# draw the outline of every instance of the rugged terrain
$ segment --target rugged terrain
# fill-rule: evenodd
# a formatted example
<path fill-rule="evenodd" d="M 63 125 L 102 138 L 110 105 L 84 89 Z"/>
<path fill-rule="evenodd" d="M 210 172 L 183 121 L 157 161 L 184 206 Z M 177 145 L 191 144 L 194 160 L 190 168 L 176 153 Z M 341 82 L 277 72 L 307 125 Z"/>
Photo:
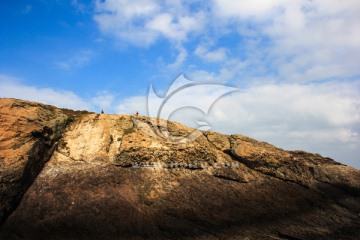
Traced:
<path fill-rule="evenodd" d="M 199 137 L 190 142 L 178 144 L 150 135 L 145 127 L 164 128 L 167 124 L 171 136 L 186 136 L 194 131 L 180 124 L 140 116 L 100 114 L 67 110 L 37 103 L 11 99 L 0 99 L 0 239 L 199 239 L 357 239 L 360 235 L 360 171 L 316 154 L 299 151 L 286 151 L 241 135 L 224 135 L 210 131 L 201 133 Z"/>

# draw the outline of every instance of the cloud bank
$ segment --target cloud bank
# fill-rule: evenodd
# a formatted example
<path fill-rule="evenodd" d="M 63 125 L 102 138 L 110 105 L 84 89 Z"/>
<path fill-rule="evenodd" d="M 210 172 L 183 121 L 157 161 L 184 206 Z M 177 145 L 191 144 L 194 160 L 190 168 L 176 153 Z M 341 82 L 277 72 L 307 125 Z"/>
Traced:
<path fill-rule="evenodd" d="M 48 87 L 43 87 L 33 86 L 23 83 L 23 80 L 19 78 L 7 75 L 0 75 L 0 80 L 1 98 L 15 98 L 24 100 L 33 101 L 56 106 L 56 107 L 72 109 L 77 110 L 86 110 L 98 112 L 102 110 L 111 111 L 112 109 L 111 105 L 113 104 L 114 100 L 114 96 L 107 92 L 101 92 L 94 96 L 90 98 L 85 98 L 80 96 L 73 92 L 69 91 L 59 90 Z"/>

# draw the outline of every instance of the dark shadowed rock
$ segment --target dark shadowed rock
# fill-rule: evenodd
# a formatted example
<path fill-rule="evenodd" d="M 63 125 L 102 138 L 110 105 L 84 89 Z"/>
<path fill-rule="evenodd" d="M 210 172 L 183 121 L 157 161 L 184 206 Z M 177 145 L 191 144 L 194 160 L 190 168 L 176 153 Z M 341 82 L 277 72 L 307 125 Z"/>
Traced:
<path fill-rule="evenodd" d="M 22 196 L 42 169 L 45 163 L 50 157 L 55 147 L 55 143 L 61 136 L 62 132 L 67 124 L 68 116 L 64 114 L 58 109 L 54 107 L 41 104 L 11 99 L 0 99 L 0 195 L 0 223 L 2 223 L 18 204 Z"/>
<path fill-rule="evenodd" d="M 0 239 L 198 239 L 356 239 L 360 233 L 360 171 L 315 154 L 298 151 L 286 151 L 241 135 L 223 135 L 213 132 L 203 132 L 200 137 L 188 143 L 175 144 L 148 134 L 141 123 L 148 124 L 155 119 L 139 116 L 80 113 L 18 100 L 0 99 L 0 124 L 1 204 L 2 218 L 5 222 L 0 229 Z M 162 129 L 167 123 L 170 131 L 178 136 L 191 134 L 192 130 L 180 124 L 163 121 L 154 121 Z"/>

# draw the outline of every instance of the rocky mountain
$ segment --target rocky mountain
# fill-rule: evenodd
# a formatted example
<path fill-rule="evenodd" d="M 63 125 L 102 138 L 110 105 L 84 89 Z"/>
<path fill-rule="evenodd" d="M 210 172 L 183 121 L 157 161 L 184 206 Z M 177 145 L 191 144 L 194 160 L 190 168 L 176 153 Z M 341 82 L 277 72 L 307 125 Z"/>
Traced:
<path fill-rule="evenodd" d="M 260 142 L 242 135 L 224 135 L 214 132 L 201 132 L 193 141 L 176 143 L 150 134 L 146 127 L 157 129 L 167 128 L 171 136 L 188 136 L 194 130 L 178 123 L 133 115 L 113 115 L 74 111 L 22 100 L 0 98 L 0 239 L 209 239 L 360 239 L 360 171 L 316 154 L 299 151 L 286 151 L 264 142 Z"/>

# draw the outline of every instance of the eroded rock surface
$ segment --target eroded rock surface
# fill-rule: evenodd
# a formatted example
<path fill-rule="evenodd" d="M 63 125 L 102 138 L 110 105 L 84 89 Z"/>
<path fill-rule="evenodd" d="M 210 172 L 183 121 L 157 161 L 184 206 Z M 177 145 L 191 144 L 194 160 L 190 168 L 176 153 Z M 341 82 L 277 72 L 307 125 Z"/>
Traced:
<path fill-rule="evenodd" d="M 0 196 L 0 224 L 4 221 L 8 215 L 17 205 L 24 193 L 31 184 L 37 175 L 42 169 L 44 164 L 48 160 L 54 149 L 56 140 L 60 138 L 63 131 L 70 118 L 57 108 L 40 104 L 11 99 L 0 99 Z"/>
<path fill-rule="evenodd" d="M 150 135 L 143 128 L 150 123 L 159 124 L 158 128 L 163 128 L 163 122 L 145 117 L 125 115 L 79 114 L 39 104 L 1 98 L 0 132 L 4 133 L 0 141 L 1 179 L 5 179 L 10 172 L 13 179 L 26 179 L 26 187 L 20 187 L 14 183 L 2 182 L 1 195 L 18 199 L 26 192 L 19 205 L 12 206 L 9 197 L 1 198 L 1 206 L 10 206 L 8 211 L 15 210 L 0 229 L 0 239 L 189 239 L 354 239 L 360 235 L 360 171 L 340 164 L 331 159 L 300 151 L 286 151 L 241 135 L 228 136 L 213 132 L 204 132 L 197 138 L 189 143 L 177 144 Z M 168 122 L 169 131 L 177 136 L 190 134 L 193 130 L 177 123 Z M 31 164 L 38 171 L 28 178 L 24 166 Z M 35 146 L 42 144 L 47 147 L 40 154 Z M 34 155 L 43 157 L 31 160 Z"/>

